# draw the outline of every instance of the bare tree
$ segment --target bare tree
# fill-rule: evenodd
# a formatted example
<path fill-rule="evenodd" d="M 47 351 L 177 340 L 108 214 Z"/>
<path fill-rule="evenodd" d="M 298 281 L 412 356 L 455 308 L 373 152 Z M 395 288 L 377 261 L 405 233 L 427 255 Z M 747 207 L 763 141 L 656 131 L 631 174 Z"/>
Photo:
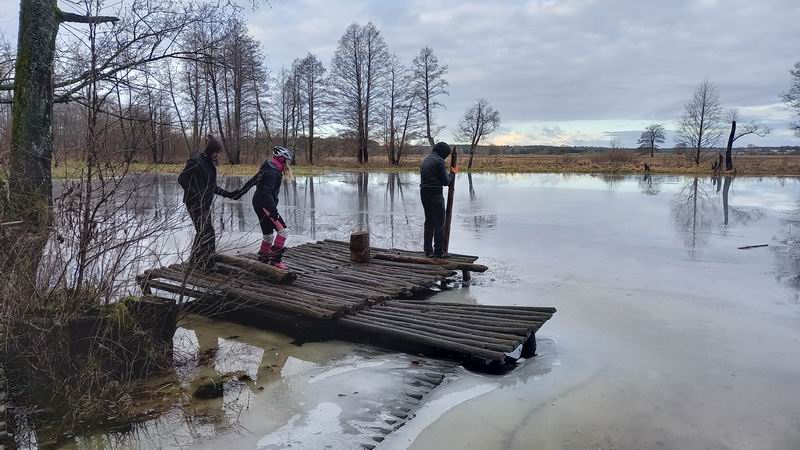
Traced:
<path fill-rule="evenodd" d="M 470 143 L 469 154 L 468 171 L 472 168 L 475 150 L 482 138 L 486 137 L 496 131 L 500 124 L 500 116 L 498 111 L 496 111 L 486 99 L 481 98 L 467 109 L 463 117 L 459 123 L 456 139 Z"/>
<path fill-rule="evenodd" d="M 378 119 L 372 112 L 380 103 L 379 99 L 386 92 L 383 84 L 388 70 L 389 56 L 386 44 L 376 27 L 372 23 L 362 26 L 354 22 L 347 29 L 340 39 L 332 61 L 330 77 L 331 93 L 334 98 L 336 119 L 347 130 L 356 132 L 358 144 L 357 155 L 359 163 L 367 163 L 369 158 L 368 149 L 372 126 Z"/>
<path fill-rule="evenodd" d="M 259 123 L 263 126 L 263 130 L 266 140 L 267 148 L 271 148 L 273 140 L 270 124 L 271 122 L 269 111 L 269 87 L 270 77 L 266 67 L 261 67 L 260 70 L 257 70 L 253 79 L 253 93 L 256 111 L 258 118 L 256 122 L 255 138 L 254 143 L 257 155 L 257 143 L 261 140 L 258 127 Z"/>
<path fill-rule="evenodd" d="M 326 100 L 325 79 L 324 81 L 325 68 L 315 55 L 309 53 L 305 58 L 301 60 L 299 65 L 300 85 L 300 89 L 305 98 L 306 114 L 308 126 L 307 147 L 307 157 L 308 163 L 313 165 L 314 161 L 314 152 L 313 154 L 315 125 L 320 116 L 320 111 Z"/>
<path fill-rule="evenodd" d="M 291 131 L 292 137 L 291 146 L 292 152 L 296 154 L 298 138 L 304 133 L 300 131 L 305 129 L 305 120 L 304 113 L 306 100 L 301 89 L 301 61 L 298 57 L 293 63 L 291 70 L 291 83 L 286 87 L 290 90 L 289 94 L 291 97 L 291 108 L 290 112 L 291 124 Z M 298 158 L 293 158 L 291 164 L 296 164 Z"/>
<path fill-rule="evenodd" d="M 768 127 L 753 120 L 746 123 L 737 130 L 737 123 L 738 111 L 734 109 L 729 112 L 728 117 L 731 123 L 731 129 L 727 145 L 725 157 L 725 167 L 728 171 L 733 170 L 732 148 L 735 141 L 741 137 L 748 135 L 755 135 L 763 137 L 769 134 L 770 130 Z"/>
<path fill-rule="evenodd" d="M 283 67 L 279 73 L 276 80 L 277 88 L 275 92 L 275 99 L 273 103 L 278 110 L 278 115 L 280 123 L 281 145 L 285 147 L 288 146 L 289 128 L 290 130 L 292 104 L 294 100 L 293 91 L 293 78 L 289 69 Z"/>
<path fill-rule="evenodd" d="M 794 111 L 796 117 L 795 122 L 791 123 L 791 128 L 799 138 L 800 136 L 800 62 L 798 62 L 790 72 L 792 79 L 789 91 L 786 92 L 782 95 L 787 106 Z"/>
<path fill-rule="evenodd" d="M 622 146 L 622 145 L 619 138 L 615 136 L 609 139 L 609 148 L 613 150 L 617 150 L 623 147 Z"/>
<path fill-rule="evenodd" d="M 665 129 L 663 125 L 659 124 L 651 124 L 645 128 L 637 142 L 641 148 L 650 150 L 650 156 L 654 157 L 654 150 L 659 147 L 657 145 L 665 142 Z"/>
<path fill-rule="evenodd" d="M 723 113 L 716 87 L 710 81 L 706 80 L 699 85 L 690 101 L 685 106 L 685 110 L 679 121 L 677 133 L 681 140 L 695 150 L 692 154 L 687 154 L 697 166 L 716 145 L 723 133 L 722 127 Z"/>
<path fill-rule="evenodd" d="M 421 101 L 420 107 L 425 119 L 426 127 L 426 137 L 431 146 L 433 146 L 435 137 L 443 127 L 437 127 L 434 122 L 434 111 L 444 106 L 437 98 L 443 95 L 449 95 L 447 88 L 449 84 L 445 77 L 448 71 L 448 66 L 439 64 L 438 59 L 431 48 L 426 46 L 422 49 L 417 57 L 415 57 L 412 63 L 417 94 Z"/>
<path fill-rule="evenodd" d="M 116 22 L 118 18 L 104 17 L 81 17 L 72 13 L 62 13 L 54 0 L 33 0 L 21 2 L 16 67 L 13 85 L 14 97 L 11 153 L 10 157 L 9 190 L 14 193 L 6 208 L 6 218 L 25 220 L 35 231 L 46 225 L 49 207 L 52 203 L 51 164 L 53 148 L 52 117 L 54 94 L 54 64 L 56 48 L 56 37 L 60 24 L 73 21 L 88 23 Z"/>
<path fill-rule="evenodd" d="M 232 115 L 228 120 L 231 124 L 229 136 L 230 143 L 226 148 L 230 164 L 239 164 L 241 159 L 241 142 L 243 131 L 244 121 L 248 120 L 247 116 L 253 93 L 253 82 L 262 58 L 260 54 L 258 42 L 248 34 L 248 30 L 243 20 L 238 18 L 230 22 L 223 45 L 225 50 L 223 62 L 225 75 L 229 73 L 231 78 L 229 90 L 231 91 Z"/>
<path fill-rule="evenodd" d="M 419 100 L 411 87 L 413 74 L 404 66 L 400 63 L 396 55 L 391 55 L 387 80 L 387 92 L 384 113 L 384 142 L 387 152 L 387 158 L 390 164 L 399 165 L 407 143 L 416 137 L 419 124 L 417 106 Z"/>

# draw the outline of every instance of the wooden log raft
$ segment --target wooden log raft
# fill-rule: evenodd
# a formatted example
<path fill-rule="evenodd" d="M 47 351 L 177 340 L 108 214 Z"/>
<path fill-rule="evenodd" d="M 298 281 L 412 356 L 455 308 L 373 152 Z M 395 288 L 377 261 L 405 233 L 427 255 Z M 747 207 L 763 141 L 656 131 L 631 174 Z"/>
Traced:
<path fill-rule="evenodd" d="M 364 341 L 405 351 L 418 352 L 459 360 L 481 370 L 494 372 L 508 370 L 519 357 L 533 356 L 535 349 L 535 331 L 556 312 L 553 308 L 448 304 L 419 299 L 432 295 L 431 287 L 456 275 L 456 270 L 483 272 L 488 268 L 475 263 L 476 256 L 454 255 L 446 259 L 431 259 L 418 252 L 369 247 L 367 233 L 355 240 L 355 253 L 369 252 L 368 262 L 354 262 L 350 242 L 324 241 L 300 245 L 289 249 L 284 259 L 292 271 L 282 271 L 257 261 L 257 255 L 217 255 L 217 269 L 203 272 L 181 264 L 146 271 L 137 278 L 144 289 L 171 293 L 199 299 L 196 311 L 209 316 L 239 316 L 242 321 L 251 320 L 250 325 L 273 326 L 277 320 L 292 324 L 287 331 L 294 329 L 298 323 L 308 323 L 302 329 L 328 333 L 332 338 Z"/>
<path fill-rule="evenodd" d="M 409 344 L 420 346 L 415 350 L 435 355 L 442 355 L 459 360 L 481 370 L 493 372 L 502 372 L 511 368 L 520 357 L 530 357 L 535 355 L 535 332 L 556 312 L 554 308 L 470 305 L 400 300 L 385 302 L 341 317 L 336 321 L 344 326 L 381 340 L 382 344 L 402 350 L 404 345 Z"/>

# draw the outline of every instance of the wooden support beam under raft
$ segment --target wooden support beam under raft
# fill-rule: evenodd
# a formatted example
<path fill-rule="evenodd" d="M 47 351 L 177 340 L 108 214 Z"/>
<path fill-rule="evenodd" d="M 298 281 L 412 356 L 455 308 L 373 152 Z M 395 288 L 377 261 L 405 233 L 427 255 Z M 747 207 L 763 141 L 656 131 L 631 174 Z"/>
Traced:
<path fill-rule="evenodd" d="M 432 288 L 454 277 L 459 270 L 465 273 L 486 271 L 488 267 L 474 263 L 478 257 L 467 255 L 453 255 L 446 259 L 429 259 L 419 252 L 369 247 L 368 236 L 360 235 L 350 242 L 326 240 L 288 248 L 283 259 L 291 270 L 281 270 L 258 261 L 257 255 L 217 255 L 215 270 L 197 271 L 182 263 L 147 271 L 136 278 L 144 291 L 158 290 L 198 300 L 193 309 L 209 316 L 217 314 L 233 317 L 236 310 L 252 317 L 273 318 L 278 321 L 310 323 L 312 327 L 334 330 L 332 337 L 363 340 L 398 349 L 448 357 L 487 371 L 505 371 L 520 357 L 532 356 L 535 351 L 535 331 L 556 312 L 554 308 L 540 308 L 437 303 L 421 299 L 435 294 Z"/>

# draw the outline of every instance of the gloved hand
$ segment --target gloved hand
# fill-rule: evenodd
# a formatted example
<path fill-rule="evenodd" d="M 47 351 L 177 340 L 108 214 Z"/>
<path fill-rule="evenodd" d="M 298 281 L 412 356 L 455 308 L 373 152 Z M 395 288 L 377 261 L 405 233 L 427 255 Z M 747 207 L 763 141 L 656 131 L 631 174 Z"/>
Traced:
<path fill-rule="evenodd" d="M 459 172 L 459 168 L 458 166 L 455 166 L 451 167 L 451 172 L 453 173 L 457 173 Z"/>

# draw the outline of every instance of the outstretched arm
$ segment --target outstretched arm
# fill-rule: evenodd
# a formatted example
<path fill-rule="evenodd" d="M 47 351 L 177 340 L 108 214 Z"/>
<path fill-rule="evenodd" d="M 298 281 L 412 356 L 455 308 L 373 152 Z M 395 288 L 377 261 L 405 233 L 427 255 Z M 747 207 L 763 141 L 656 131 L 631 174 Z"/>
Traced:
<path fill-rule="evenodd" d="M 263 172 L 259 170 L 259 172 L 249 179 L 243 186 L 236 191 L 234 193 L 233 199 L 236 200 L 240 199 L 243 195 L 247 193 L 250 189 L 260 181 Z"/>
<path fill-rule="evenodd" d="M 217 186 L 214 187 L 214 194 L 219 195 L 223 197 L 230 198 L 234 198 L 235 194 L 235 192 L 230 192 L 222 188 L 217 185 Z"/>

